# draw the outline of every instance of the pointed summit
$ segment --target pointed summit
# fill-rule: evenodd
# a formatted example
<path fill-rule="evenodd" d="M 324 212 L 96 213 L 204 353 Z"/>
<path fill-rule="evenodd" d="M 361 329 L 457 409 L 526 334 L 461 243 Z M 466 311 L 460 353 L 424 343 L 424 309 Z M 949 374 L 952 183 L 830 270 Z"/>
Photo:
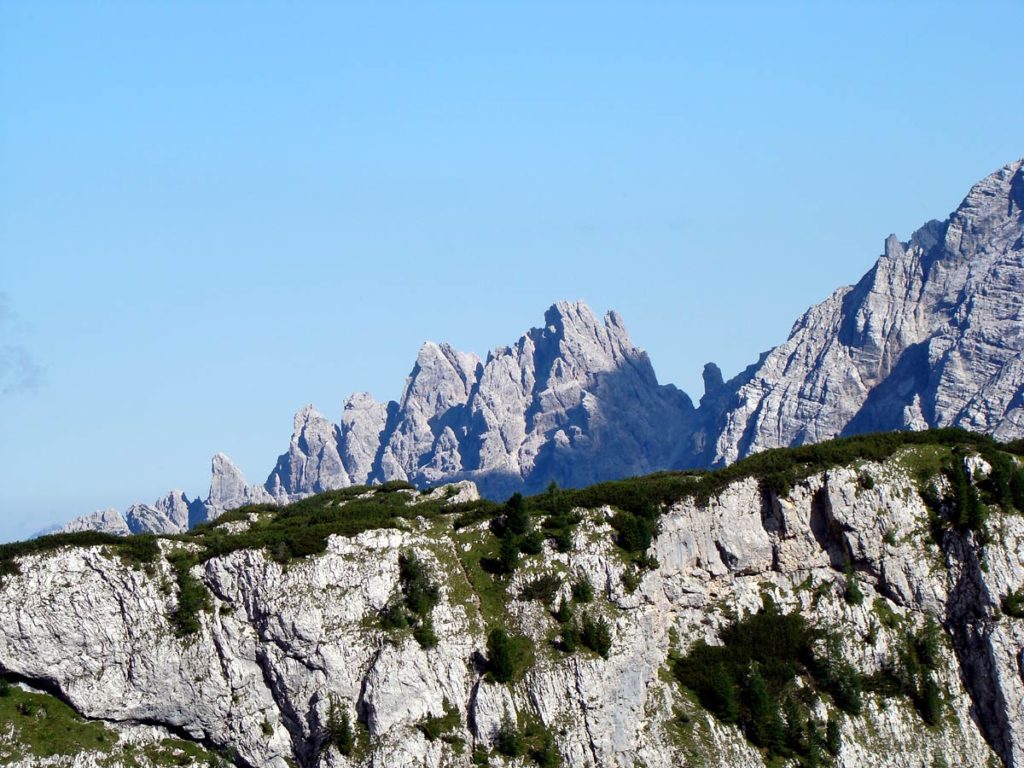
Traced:
<path fill-rule="evenodd" d="M 224 511 L 249 504 L 273 502 L 272 498 L 262 487 L 249 485 L 242 472 L 226 454 L 218 452 L 211 460 L 211 483 L 209 493 L 204 505 L 207 510 L 207 519 L 217 518 Z"/>

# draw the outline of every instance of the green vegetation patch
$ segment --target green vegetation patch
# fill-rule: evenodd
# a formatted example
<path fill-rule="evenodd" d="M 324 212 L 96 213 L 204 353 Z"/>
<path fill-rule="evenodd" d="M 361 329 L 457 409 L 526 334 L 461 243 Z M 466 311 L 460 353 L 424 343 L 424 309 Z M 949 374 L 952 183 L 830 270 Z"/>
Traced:
<path fill-rule="evenodd" d="M 199 612 L 212 610 L 211 596 L 204 583 L 191 574 L 191 568 L 198 563 L 195 555 L 182 548 L 168 553 L 167 558 L 173 568 L 178 588 L 177 606 L 172 613 L 170 619 L 176 635 L 182 637 L 194 634 L 200 630 Z"/>
<path fill-rule="evenodd" d="M 501 683 L 517 682 L 521 680 L 526 671 L 534 663 L 535 655 L 532 641 L 526 636 L 511 635 L 503 628 L 499 627 L 492 630 L 488 635 L 487 644 L 488 657 L 487 661 L 488 675 L 492 680 Z"/>
<path fill-rule="evenodd" d="M 9 543 L 0 545 L 0 584 L 6 575 L 14 575 L 20 573 L 20 568 L 17 562 L 18 558 L 40 553 L 50 552 L 66 547 L 79 547 L 104 546 L 128 565 L 141 566 L 155 562 L 160 552 L 156 537 L 152 535 L 139 535 L 126 537 L 95 531 L 82 531 L 80 532 L 51 534 L 24 541 Z"/>
<path fill-rule="evenodd" d="M 556 768 L 562 765 L 561 755 L 557 750 L 553 736 L 536 718 L 525 716 L 513 718 L 506 709 L 495 737 L 495 752 L 507 758 L 528 757 L 541 768 Z"/>
<path fill-rule="evenodd" d="M 399 570 L 401 593 L 401 600 L 391 600 L 381 614 L 380 621 L 383 628 L 389 630 L 412 628 L 414 637 L 424 649 L 434 648 L 438 642 L 432 621 L 431 612 L 439 600 L 440 590 L 437 584 L 431 579 L 427 566 L 413 552 L 404 552 L 399 555 Z"/>
<path fill-rule="evenodd" d="M 443 703 L 444 714 L 439 716 L 428 716 L 418 723 L 416 727 L 430 742 L 440 739 L 451 741 L 451 732 L 458 730 L 461 725 L 461 719 L 457 710 L 446 698 Z"/>
<path fill-rule="evenodd" d="M 86 721 L 67 705 L 54 697 L 45 694 L 28 692 L 10 684 L 5 680 L 0 680 L 0 722 L 13 728 L 16 746 L 0 746 L 0 762 L 12 761 L 29 755 L 41 758 L 57 756 L 73 756 L 85 751 L 109 753 L 118 741 L 118 735 L 101 723 Z"/>
<path fill-rule="evenodd" d="M 491 514 L 493 502 L 472 502 L 446 506 L 444 500 L 434 500 L 413 504 L 409 484 L 395 481 L 372 489 L 364 487 L 348 488 L 319 494 L 283 507 L 260 505 L 245 507 L 227 513 L 211 523 L 197 527 L 181 538 L 201 545 L 200 561 L 244 549 L 265 549 L 279 562 L 286 563 L 291 559 L 320 554 L 326 550 L 328 538 L 332 535 L 353 536 L 368 530 L 402 527 L 403 522 L 419 518 L 433 519 L 443 515 L 471 515 L 481 508 Z M 223 523 L 232 520 L 248 519 L 253 512 L 260 516 L 247 530 L 231 533 L 224 529 Z"/>
<path fill-rule="evenodd" d="M 840 710 L 852 714 L 861 712 L 862 677 L 845 659 L 838 636 L 813 627 L 797 612 L 783 614 L 769 596 L 764 596 L 762 610 L 729 624 L 719 635 L 723 645 L 713 646 L 701 641 L 694 645 L 686 656 L 675 660 L 673 671 L 678 681 L 696 694 L 702 706 L 723 722 L 738 724 L 748 739 L 772 757 L 796 758 L 803 762 L 812 761 L 825 745 L 820 729 L 811 716 L 810 704 L 826 693 Z"/>
<path fill-rule="evenodd" d="M 906 630 L 897 646 L 893 658 L 888 661 L 882 671 L 865 679 L 864 686 L 866 690 L 886 696 L 902 695 L 910 699 L 924 721 L 931 726 L 938 725 L 942 717 L 943 698 L 934 674 L 939 664 L 942 639 L 942 631 L 936 620 L 929 616 L 924 625 L 917 631 Z"/>

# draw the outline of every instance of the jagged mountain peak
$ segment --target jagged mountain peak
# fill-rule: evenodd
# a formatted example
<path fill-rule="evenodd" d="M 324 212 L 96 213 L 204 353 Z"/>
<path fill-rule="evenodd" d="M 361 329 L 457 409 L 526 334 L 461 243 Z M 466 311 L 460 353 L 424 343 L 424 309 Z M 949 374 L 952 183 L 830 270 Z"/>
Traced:
<path fill-rule="evenodd" d="M 397 401 L 379 402 L 365 392 L 346 397 L 338 424 L 308 405 L 297 413 L 291 443 L 263 485 L 250 485 L 226 455 L 214 456 L 211 489 L 205 502 L 189 502 L 190 520 L 210 518 L 233 506 L 254 501 L 287 501 L 330 488 L 400 479 L 423 485 L 470 478 L 490 497 L 539 488 L 554 480 L 562 485 L 577 485 L 659 469 L 719 465 L 767 448 L 807 443 L 864 431 L 959 426 L 1008 439 L 1024 436 L 1024 157 L 979 180 L 947 220 L 927 222 L 906 240 L 890 234 L 876 263 L 863 278 L 808 309 L 794 325 L 787 340 L 728 382 L 713 363 L 704 369 L 705 391 L 697 410 L 684 392 L 659 384 L 647 354 L 632 343 L 621 315 L 611 310 L 600 319 L 584 301 L 558 301 L 546 309 L 542 325 L 526 331 L 514 344 L 493 348 L 484 360 L 444 343 L 424 342 Z"/>
<path fill-rule="evenodd" d="M 959 426 L 1009 439 L 1024 433 L 1024 221 L 1019 203 L 1024 177 L 1024 159 L 1006 165 L 977 183 L 946 221 L 927 223 L 904 242 L 890 235 L 883 256 L 856 286 L 841 289 L 806 313 L 783 344 L 773 350 L 737 384 L 736 393 L 720 411 L 715 449 L 708 462 L 721 464 L 766 448 L 820 441 L 834 436 L 874 430 Z"/>

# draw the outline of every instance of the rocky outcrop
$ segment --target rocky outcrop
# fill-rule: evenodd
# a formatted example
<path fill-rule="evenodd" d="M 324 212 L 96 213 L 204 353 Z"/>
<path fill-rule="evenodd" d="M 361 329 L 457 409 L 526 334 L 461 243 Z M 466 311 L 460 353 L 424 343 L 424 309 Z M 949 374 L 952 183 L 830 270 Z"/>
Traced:
<path fill-rule="evenodd" d="M 485 521 L 458 532 L 422 518 L 399 529 L 370 530 L 349 538 L 332 536 L 323 554 L 281 565 L 268 552 L 244 550 L 213 557 L 191 569 L 211 594 L 210 612 L 199 612 L 199 630 L 185 639 L 175 636 L 170 619 L 179 603 L 173 568 L 163 555 L 153 565 L 134 566 L 101 547 L 73 547 L 25 556 L 0 587 L 0 668 L 28 682 L 39 681 L 88 718 L 153 726 L 222 751 L 244 766 L 471 766 L 473 753 L 490 750 L 506 715 L 548 730 L 564 766 L 764 766 L 765 760 L 736 726 L 720 723 L 671 677 L 670 660 L 703 639 L 717 644 L 719 631 L 733 616 L 754 613 L 768 593 L 785 611 L 799 611 L 815 624 L 842 632 L 844 657 L 865 675 L 890 665 L 905 637 L 934 616 L 943 628 L 933 672 L 942 692 L 942 722 L 928 728 L 908 700 L 866 695 L 861 714 L 840 715 L 825 698 L 814 717 L 839 717 L 841 741 L 834 764 L 846 768 L 1024 764 L 1024 684 L 1019 673 L 1024 623 L 999 611 L 999 600 L 1024 582 L 1024 518 L 993 509 L 988 545 L 969 532 L 946 531 L 938 545 L 929 532 L 929 510 L 919 495 L 915 469 L 931 454 L 910 449 L 881 464 L 865 463 L 818 472 L 782 496 L 764 493 L 756 478 L 739 479 L 702 504 L 686 498 L 667 509 L 651 550 L 659 565 L 638 575 L 615 545 L 607 507 L 583 512 L 568 552 L 557 552 L 547 543 L 540 554 L 526 557 L 514 577 L 494 579 L 480 571 L 480 556 L 494 539 Z M 528 581 L 552 573 L 564 583 L 584 577 L 595 586 L 595 601 L 577 609 L 608 620 L 613 641 L 607 659 L 586 651 L 564 654 L 549 643 L 558 628 L 549 604 L 518 598 Z M 422 648 L 406 630 L 382 630 L 378 616 L 400 590 L 399 557 L 414 551 L 441 589 L 431 615 L 437 646 Z M 521 680 L 502 685 L 486 678 L 487 632 L 498 625 L 531 638 L 534 660 Z M 332 706 L 357 720 L 358 749 L 347 758 L 322 743 Z M 427 738 L 424 722 L 453 713 L 444 738 Z M 848 580 L 857 580 L 864 599 L 843 598 Z M 193 545 L 162 541 L 162 553 Z M 492 753 L 492 765 L 523 765 Z"/>
<path fill-rule="evenodd" d="M 193 505 L 181 490 L 175 490 L 158 500 L 153 505 L 141 504 L 133 504 L 125 512 L 124 518 L 130 533 L 153 533 L 164 534 L 185 532 L 190 526 L 190 510 Z"/>
<path fill-rule="evenodd" d="M 721 404 L 718 414 L 706 414 L 715 423 L 710 432 L 718 436 L 706 461 L 720 464 L 768 448 L 816 442 L 842 434 L 885 430 L 956 426 L 1008 439 L 1024 436 L 1024 159 L 1011 163 L 978 183 L 947 221 L 927 223 L 905 243 L 890 235 L 878 263 L 856 286 L 842 288 L 798 320 L 788 340 L 733 382 L 734 395 Z"/>
<path fill-rule="evenodd" d="M 275 499 L 261 486 L 248 484 L 243 474 L 226 455 L 218 453 L 211 462 L 211 486 L 206 500 L 190 499 L 180 490 L 172 491 L 151 504 L 135 503 L 122 514 L 114 508 L 77 518 L 57 530 L 64 532 L 95 530 L 122 535 L 145 533 L 168 534 L 185 532 L 196 524 L 213 520 L 225 511 L 249 504 L 274 503 Z"/>
<path fill-rule="evenodd" d="M 119 535 L 127 535 L 131 533 L 125 520 L 119 511 L 114 508 L 110 508 L 76 518 L 60 529 L 60 532 L 74 532 L 92 530 Z"/>

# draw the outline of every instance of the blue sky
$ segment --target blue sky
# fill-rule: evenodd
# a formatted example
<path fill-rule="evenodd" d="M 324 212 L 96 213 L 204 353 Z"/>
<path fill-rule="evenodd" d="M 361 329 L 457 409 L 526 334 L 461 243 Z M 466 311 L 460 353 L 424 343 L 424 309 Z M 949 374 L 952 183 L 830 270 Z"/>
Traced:
<path fill-rule="evenodd" d="M 395 399 L 424 339 L 444 340 L 477 353 L 515 340 L 554 300 L 584 298 L 597 312 L 618 308 L 637 343 L 649 351 L 660 379 L 699 397 L 702 365 L 716 360 L 729 377 L 785 337 L 796 317 L 839 285 L 854 282 L 872 265 L 890 231 L 906 238 L 918 225 L 952 211 L 973 181 L 1024 153 L 1024 84 L 1019 75 L 1024 3 L 236 3 L 34 3 L 0 1 L 0 538 L 9 539 L 97 508 L 151 500 L 175 486 L 205 496 L 210 455 L 223 449 L 260 482 L 287 445 L 293 411 L 309 401 L 336 419 L 346 394 L 360 389 Z"/>

